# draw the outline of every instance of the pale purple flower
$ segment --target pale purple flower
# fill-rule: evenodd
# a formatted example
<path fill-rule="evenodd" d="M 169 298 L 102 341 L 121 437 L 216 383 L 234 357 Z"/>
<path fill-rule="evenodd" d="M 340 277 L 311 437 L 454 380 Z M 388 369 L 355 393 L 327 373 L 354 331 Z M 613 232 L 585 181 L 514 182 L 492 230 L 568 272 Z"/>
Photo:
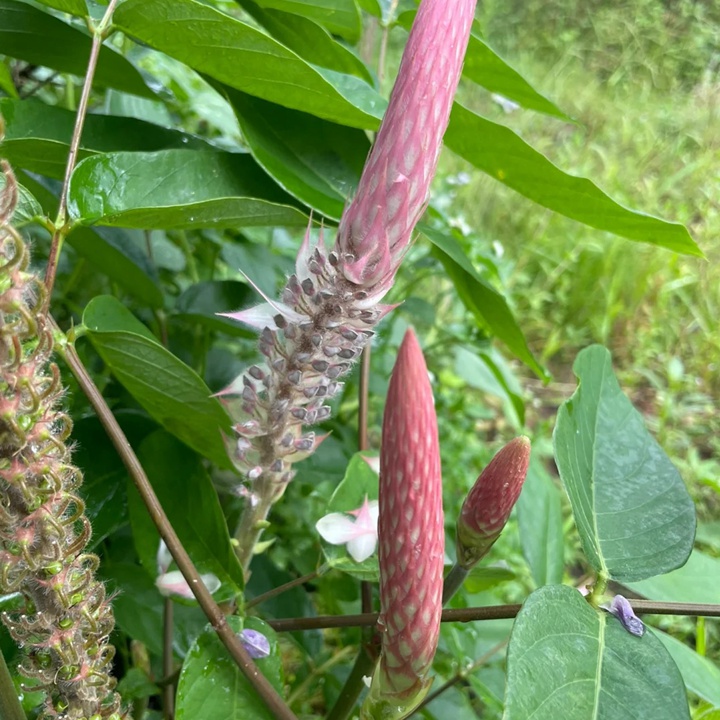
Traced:
<path fill-rule="evenodd" d="M 243 629 L 239 634 L 241 642 L 252 659 L 261 659 L 269 656 L 270 652 L 270 644 L 267 638 L 261 632 L 250 629 Z"/>
<path fill-rule="evenodd" d="M 356 562 L 362 562 L 373 554 L 377 545 L 379 508 L 377 500 L 369 501 L 366 494 L 362 507 L 347 512 L 355 517 L 354 521 L 344 513 L 330 513 L 319 520 L 316 524 L 316 528 L 325 541 L 334 545 L 346 545 L 348 552 Z"/>
<path fill-rule="evenodd" d="M 602 607 L 616 617 L 628 632 L 638 637 L 642 637 L 646 630 L 644 623 L 636 616 L 630 603 L 624 596 L 618 594 L 614 597 L 609 606 Z"/>

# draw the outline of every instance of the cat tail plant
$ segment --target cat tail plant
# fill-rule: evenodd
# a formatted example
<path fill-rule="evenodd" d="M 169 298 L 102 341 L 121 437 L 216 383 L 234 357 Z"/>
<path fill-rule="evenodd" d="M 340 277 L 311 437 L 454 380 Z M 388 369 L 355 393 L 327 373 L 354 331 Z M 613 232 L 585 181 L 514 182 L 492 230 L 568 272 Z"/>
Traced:
<path fill-rule="evenodd" d="M 267 298 L 260 306 L 226 315 L 260 330 L 259 349 L 265 360 L 247 369 L 220 394 L 234 419 L 234 435 L 226 440 L 232 460 L 244 479 L 237 491 L 247 498 L 236 534 L 238 553 L 246 573 L 271 506 L 281 497 L 294 474 L 293 464 L 312 453 L 323 438 L 308 428 L 330 417 L 328 401 L 340 392 L 343 378 L 374 334 L 376 325 L 393 308 L 380 302 L 393 285 L 396 272 L 411 243 L 414 228 L 425 209 L 471 29 L 477 0 L 423 0 L 418 10 L 385 115 L 361 177 L 355 197 L 345 210 L 332 248 L 326 249 L 322 231 L 315 242 L 308 227 L 292 273 L 278 301 Z"/>
<path fill-rule="evenodd" d="M 43 308 L 47 293 L 42 280 L 30 269 L 28 247 L 11 223 L 18 199 L 18 186 L 9 166 L 3 162 L 0 170 L 5 178 L 0 190 L 0 594 L 19 593 L 19 607 L 2 613 L 2 620 L 23 652 L 18 671 L 29 681 L 25 689 L 46 693 L 40 718 L 70 720 L 120 720 L 120 700 L 109 671 L 115 648 L 107 641 L 115 623 L 104 585 L 95 578 L 99 558 L 85 551 L 91 531 L 78 490 L 83 476 L 71 461 L 68 441 L 73 424 L 61 408 L 63 393 L 58 366 L 52 361 L 54 338 Z"/>

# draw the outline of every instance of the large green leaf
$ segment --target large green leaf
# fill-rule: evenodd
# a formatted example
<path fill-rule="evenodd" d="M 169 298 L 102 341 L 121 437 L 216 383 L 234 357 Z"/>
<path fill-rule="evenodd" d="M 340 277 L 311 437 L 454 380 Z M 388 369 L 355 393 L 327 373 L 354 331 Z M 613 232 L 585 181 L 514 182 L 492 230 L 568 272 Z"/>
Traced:
<path fill-rule="evenodd" d="M 698 550 L 693 550 L 688 560 L 683 566 L 672 572 L 637 582 L 626 583 L 631 589 L 649 599 L 664 602 L 716 603 L 720 602 L 720 560 L 705 554 Z"/>
<path fill-rule="evenodd" d="M 222 432 L 229 432 L 230 419 L 218 400 L 210 396 L 210 390 L 195 372 L 156 341 L 147 328 L 134 317 L 126 307 L 113 297 L 101 296 L 93 299 L 84 310 L 83 321 L 94 347 L 118 380 L 158 423 L 188 445 L 221 467 L 231 468 L 222 437 Z"/>
<path fill-rule="evenodd" d="M 71 139 L 75 122 L 75 113 L 34 100 L 21 101 L 5 98 L 0 100 L 0 114 L 5 118 L 6 130 L 4 141 L 0 145 L 0 156 L 6 157 L 13 165 L 56 179 L 63 179 Z M 86 118 L 78 156 L 79 161 L 92 154 L 122 150 L 149 151 L 173 148 L 210 149 L 209 145 L 200 139 L 190 135 L 132 118 L 91 114 Z"/>
<path fill-rule="evenodd" d="M 546 586 L 534 592 L 524 604 L 515 622 L 508 651 L 508 671 L 504 720 L 555 720 L 562 718 L 581 720 L 690 720 L 688 703 L 680 673 L 662 644 L 650 630 L 641 639 L 626 631 L 618 620 L 606 612 L 593 609 L 576 590 L 563 586 Z"/>
<path fill-rule="evenodd" d="M 343 37 L 352 43 L 356 42 L 359 38 L 361 29 L 361 21 L 360 14 L 354 0 L 255 0 L 262 8 L 278 10 L 306 17 L 324 26 L 332 33 Z"/>
<path fill-rule="evenodd" d="M 83 223 L 149 229 L 233 228 L 239 226 L 273 225 L 302 226 L 308 224 L 305 215 L 294 205 L 295 201 L 275 184 L 248 154 L 186 150 L 169 150 L 152 153 L 110 153 L 87 158 L 76 167 L 70 183 L 68 207 L 71 217 Z"/>
<path fill-rule="evenodd" d="M 123 230 L 112 228 L 92 228 L 75 227 L 68 237 L 67 242 L 79 255 L 85 258 L 99 271 L 118 284 L 137 299 L 153 308 L 163 307 L 163 295 L 157 283 L 157 275 L 147 257 L 140 251 Z M 59 185 L 40 177 L 23 174 L 22 179 L 41 204 L 44 212 L 49 217 L 53 218 L 57 215 Z"/>
<path fill-rule="evenodd" d="M 320 25 L 306 17 L 278 10 L 264 10 L 251 0 L 237 0 L 241 6 L 275 38 L 309 62 L 341 72 L 356 75 L 373 85 L 373 78 L 363 62 L 349 49 L 333 39 L 331 35 Z"/>
<path fill-rule="evenodd" d="M 421 222 L 417 227 L 435 246 L 434 252 L 442 264 L 453 283 L 463 303 L 479 322 L 496 336 L 521 360 L 540 376 L 544 378 L 544 372 L 533 356 L 527 345 L 525 338 L 504 297 L 477 273 L 456 239 L 449 234 L 438 231 Z"/>
<path fill-rule="evenodd" d="M 87 34 L 42 10 L 27 3 L 16 0 L 0 0 L 0 49 L 5 55 L 81 77 L 86 73 L 92 41 Z M 136 68 L 124 57 L 108 47 L 101 47 L 93 82 L 99 87 L 113 87 L 128 93 L 149 97 L 154 97 Z"/>
<path fill-rule="evenodd" d="M 233 547 L 216 490 L 202 463 L 201 458 L 165 431 L 156 431 L 142 443 L 138 455 L 156 494 L 171 524 L 200 573 L 214 573 L 223 584 L 223 588 L 215 593 L 216 600 L 231 599 L 244 584 L 243 571 Z M 134 486 L 128 485 L 128 495 L 130 518 L 133 530 L 133 539 L 141 562 L 151 575 L 157 575 L 156 556 L 160 540 L 159 534 Z"/>
<path fill-rule="evenodd" d="M 229 100 L 236 112 L 245 139 L 255 159 L 284 189 L 309 206 L 329 217 L 339 220 L 348 198 L 358 183 L 371 144 L 363 131 L 325 121 L 309 114 L 287 109 L 229 88 L 226 92 Z"/>
<path fill-rule="evenodd" d="M 230 86 L 261 98 L 333 121 L 359 128 L 375 129 L 387 103 L 370 86 L 358 79 L 314 67 L 290 50 L 259 30 L 196 0 L 126 0 L 115 13 L 115 23 L 119 28 L 141 41 Z M 350 79 L 357 80 L 356 84 L 348 84 Z"/>
<path fill-rule="evenodd" d="M 479 169 L 528 198 L 547 208 L 592 227 L 634 240 L 655 244 L 681 253 L 702 256 L 701 251 L 683 225 L 670 222 L 624 207 L 610 198 L 590 180 L 565 173 L 508 128 L 485 119 L 455 102 L 445 140 L 447 146 Z"/>
<path fill-rule="evenodd" d="M 658 636 L 676 663 L 683 677 L 686 686 L 689 691 L 717 707 L 720 707 L 720 670 L 717 665 L 700 655 L 682 642 L 664 632 L 657 632 Z"/>
<path fill-rule="evenodd" d="M 231 657 L 213 629 L 209 627 L 199 637 L 185 659 L 178 684 L 176 715 L 177 720 L 274 720 L 275 716 L 267 706 Z M 278 692 L 282 693 L 282 671 L 277 639 L 273 630 L 265 622 L 253 617 L 243 619 L 236 616 L 228 616 L 228 622 L 235 632 L 240 632 L 244 629 L 251 629 L 261 633 L 269 640 L 270 655 L 255 661 L 257 668 L 270 682 Z"/>
<path fill-rule="evenodd" d="M 543 466 L 541 462 L 533 458 L 517 505 L 520 537 L 523 554 L 537 586 L 560 584 L 563 578 L 564 568 L 564 539 L 560 492 Z"/>
<path fill-rule="evenodd" d="M 45 5 L 60 11 L 82 17 L 88 15 L 88 11 L 84 0 L 37 0 Z"/>
<path fill-rule="evenodd" d="M 597 345 L 582 350 L 572 367 L 578 379 L 578 390 L 560 408 L 553 436 L 556 462 L 563 482 L 570 498 L 585 554 L 596 571 L 620 581 L 637 581 L 673 570 L 685 563 L 692 549 L 695 527 L 695 511 L 692 501 L 678 472 L 660 446 L 645 428 L 642 417 L 623 393 L 613 372 L 609 350 Z"/>

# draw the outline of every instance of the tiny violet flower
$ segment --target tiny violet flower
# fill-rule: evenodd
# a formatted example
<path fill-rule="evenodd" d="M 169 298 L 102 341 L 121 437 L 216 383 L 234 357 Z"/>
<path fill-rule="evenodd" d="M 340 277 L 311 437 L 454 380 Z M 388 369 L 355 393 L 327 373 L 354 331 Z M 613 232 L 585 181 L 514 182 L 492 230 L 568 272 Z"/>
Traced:
<path fill-rule="evenodd" d="M 368 558 L 374 553 L 377 543 L 378 533 L 377 529 L 379 512 L 378 500 L 369 501 L 366 494 L 362 507 L 347 513 L 354 516 L 355 520 L 349 519 L 345 513 L 330 513 L 319 520 L 316 524 L 316 528 L 325 541 L 334 545 L 346 545 L 348 552 L 356 562 L 362 562 Z"/>
<path fill-rule="evenodd" d="M 609 606 L 602 607 L 617 618 L 628 632 L 638 637 L 642 637 L 645 632 L 645 627 L 643 622 L 636 616 L 630 603 L 623 595 L 616 595 L 611 602 Z"/>
<path fill-rule="evenodd" d="M 270 644 L 267 638 L 260 632 L 250 629 L 244 629 L 238 635 L 245 649 L 252 659 L 261 659 L 270 656 Z"/>
<path fill-rule="evenodd" d="M 158 570 L 158 576 L 155 584 L 161 594 L 166 597 L 177 596 L 187 599 L 194 599 L 193 593 L 184 577 L 180 571 L 167 572 L 172 561 L 172 557 L 164 541 L 161 539 L 156 558 Z M 215 593 L 221 586 L 220 580 L 213 574 L 205 574 L 200 577 L 210 593 Z"/>

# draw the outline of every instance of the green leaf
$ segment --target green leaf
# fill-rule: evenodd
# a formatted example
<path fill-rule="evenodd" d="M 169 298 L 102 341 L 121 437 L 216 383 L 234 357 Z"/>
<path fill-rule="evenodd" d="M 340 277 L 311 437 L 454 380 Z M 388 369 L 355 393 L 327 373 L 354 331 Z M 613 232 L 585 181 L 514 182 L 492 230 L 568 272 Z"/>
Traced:
<path fill-rule="evenodd" d="M 680 670 L 687 689 L 691 692 L 715 706 L 720 708 L 720 670 L 717 665 L 699 654 L 686 645 L 675 638 L 665 633 L 657 631 L 657 635 L 670 654 Z"/>
<path fill-rule="evenodd" d="M 6 61 L 0 61 L 0 89 L 12 98 L 18 98 L 19 96 L 9 67 Z"/>
<path fill-rule="evenodd" d="M 477 273 L 456 239 L 449 234 L 438 231 L 421 222 L 416 228 L 435 245 L 434 254 L 439 259 L 453 283 L 462 302 L 478 321 L 480 325 L 487 328 L 504 343 L 521 360 L 542 378 L 545 377 L 544 371 L 534 358 L 518 325 L 504 297 Z"/>
<path fill-rule="evenodd" d="M 276 10 L 262 10 L 253 0 L 238 0 L 239 4 L 274 37 L 291 50 L 311 63 L 338 71 L 358 76 L 372 86 L 373 78 L 363 62 L 350 50 L 338 42 L 320 25 L 306 17 Z"/>
<path fill-rule="evenodd" d="M 205 281 L 194 284 L 189 287 L 178 297 L 175 308 L 176 317 L 200 323 L 212 330 L 217 330 L 232 335 L 250 338 L 256 337 L 257 333 L 248 330 L 236 321 L 218 315 L 218 313 L 228 313 L 249 306 L 256 298 L 255 293 L 247 284 L 236 281 L 228 280 L 224 281 Z"/>
<path fill-rule="evenodd" d="M 261 31 L 195 0 L 128 0 L 115 11 L 114 22 L 118 28 L 141 41 L 232 87 L 281 105 L 313 114 L 326 119 L 359 128 L 376 129 L 386 105 L 385 101 L 369 86 L 358 80 L 364 87 L 363 106 L 359 107 L 354 92 L 328 80 L 330 71 L 322 72 Z M 335 78 L 337 83 L 351 75 Z"/>
<path fill-rule="evenodd" d="M 140 301 L 153 308 L 163 307 L 163 295 L 157 283 L 157 275 L 149 260 L 133 243 L 123 230 L 110 228 L 91 228 L 75 227 L 67 238 L 67 243 L 81 256 L 87 259 L 97 270 L 122 287 Z M 60 187 L 47 179 L 24 174 L 23 179 L 40 203 L 47 217 L 56 217 Z"/>
<path fill-rule="evenodd" d="M 27 3 L 14 0 L 0 0 L 0 46 L 3 54 L 36 65 L 44 66 L 80 77 L 85 77 L 92 43 L 91 38 L 85 33 L 44 11 Z M 100 51 L 94 78 L 95 87 L 113 87 L 128 93 L 148 97 L 155 97 L 146 85 L 139 71 L 124 57 L 107 46 L 103 46 Z"/>
<path fill-rule="evenodd" d="M 361 21 L 360 14 L 354 0 L 255 0 L 264 9 L 273 9 L 291 13 L 308 18 L 322 25 L 334 34 L 342 36 L 351 43 L 355 43 L 359 39 L 361 30 Z"/>
<path fill-rule="evenodd" d="M 528 564 L 534 581 L 538 587 L 561 583 L 563 578 L 564 564 L 564 540 L 560 493 L 540 461 L 532 457 L 528 472 L 517 506 L 520 538 L 524 558 Z"/>
<path fill-rule="evenodd" d="M 231 599 L 244 584 L 243 572 L 231 542 L 219 499 L 212 482 L 197 455 L 164 431 L 156 431 L 140 445 L 138 456 L 170 522 L 200 573 L 214 573 L 224 586 L 214 594 L 219 601 Z M 134 486 L 129 486 L 128 495 L 130 516 L 135 544 L 141 563 L 153 576 L 157 574 L 156 556 L 159 546 L 160 536 Z"/>
<path fill-rule="evenodd" d="M 227 96 L 237 115 L 243 135 L 255 159 L 284 189 L 307 205 L 333 219 L 339 220 L 349 197 L 356 187 L 371 145 L 364 132 L 329 122 L 299 111 L 286 109 L 237 91 L 227 88 Z"/>
<path fill-rule="evenodd" d="M 209 627 L 198 638 L 185 659 L 178 684 L 176 716 L 177 720 L 198 720 L 202 719 L 225 720 L 274 720 L 275 716 L 269 709 L 231 657 L 213 629 Z M 268 625 L 257 618 L 241 618 L 230 615 L 227 619 L 234 632 L 240 632 L 245 628 L 260 632 L 269 640 L 271 653 L 268 657 L 255 660 L 256 667 L 270 682 L 278 692 L 282 693 L 282 682 L 281 660 L 276 635 Z"/>
<path fill-rule="evenodd" d="M 641 639 L 626 631 L 618 620 L 606 612 L 593 609 L 576 590 L 563 586 L 546 586 L 535 591 L 524 604 L 515 622 L 508 651 L 508 671 L 504 720 L 556 720 L 562 718 L 609 720 L 690 720 L 688 703 L 680 673 L 662 644 L 650 630 Z"/>
<path fill-rule="evenodd" d="M 13 225 L 18 228 L 33 222 L 34 218 L 41 217 L 44 215 L 41 205 L 28 189 L 18 182 L 17 187 L 18 196 L 17 203 L 12 218 Z M 0 173 L 0 193 L 5 189 L 7 182 L 6 177 L 4 173 Z"/>
<path fill-rule="evenodd" d="M 479 169 L 528 198 L 547 208 L 592 227 L 634 240 L 658 245 L 678 252 L 703 257 L 702 253 L 684 226 L 625 208 L 603 192 L 590 180 L 565 173 L 508 128 L 488 120 L 455 103 L 452 111 L 450 124 L 444 138 L 447 146 Z"/>
<path fill-rule="evenodd" d="M 327 513 L 347 513 L 361 507 L 366 497 L 370 500 L 378 500 L 379 482 L 378 475 L 363 458 L 373 454 L 363 451 L 354 454 L 348 465 L 343 479 L 335 490 L 327 506 Z M 345 545 L 332 545 L 322 540 L 322 549 L 330 566 L 343 571 L 362 580 L 378 581 L 378 565 L 376 553 L 362 562 L 355 561 L 348 553 Z"/>
<path fill-rule="evenodd" d="M 210 396 L 210 390 L 195 372 L 156 341 L 147 328 L 134 317 L 126 307 L 113 297 L 101 296 L 93 299 L 84 310 L 83 321 L 95 349 L 118 380 L 153 418 L 175 436 L 222 468 L 231 468 L 222 437 L 222 432 L 229 432 L 230 419 L 218 400 Z"/>
<path fill-rule="evenodd" d="M 470 572 L 463 585 L 465 591 L 472 594 L 484 592 L 515 579 L 517 575 L 510 570 L 502 567 L 485 567 L 475 566 Z"/>
<path fill-rule="evenodd" d="M 233 228 L 239 226 L 275 225 L 302 226 L 307 225 L 307 218 L 298 208 L 290 206 L 296 202 L 273 183 L 249 155 L 185 150 L 168 150 L 152 153 L 111 153 L 86 159 L 76 167 L 70 182 L 68 207 L 71 217 L 83 223 L 149 229 Z"/>
<path fill-rule="evenodd" d="M 248 241 L 243 238 L 244 242 L 225 243 L 221 250 L 221 257 L 233 272 L 240 270 L 254 282 L 262 292 L 271 297 L 277 296 L 280 284 L 284 285 L 287 276 L 294 272 L 294 264 L 289 258 L 276 254 L 266 245 Z M 259 303 L 259 298 L 255 298 Z"/>
<path fill-rule="evenodd" d="M 477 30 L 478 24 L 475 20 L 475 28 L 470 37 L 463 67 L 463 76 L 490 91 L 498 94 L 517 103 L 523 107 L 553 116 L 568 121 L 572 120 L 553 103 L 537 91 L 512 67 L 493 50 L 481 37 Z"/>
<path fill-rule="evenodd" d="M 39 2 L 51 8 L 77 16 L 84 17 L 88 15 L 88 11 L 84 0 L 36 0 Z"/>
<path fill-rule="evenodd" d="M 578 379 L 578 390 L 560 408 L 553 436 L 555 456 L 561 478 L 570 498 L 575 519 L 587 559 L 597 571 L 621 582 L 640 580 L 670 571 L 684 564 L 692 550 L 695 528 L 695 510 L 691 499 L 677 470 L 659 445 L 644 426 L 642 417 L 622 392 L 612 369 L 610 352 L 602 346 L 596 345 L 585 349 L 577 357 L 573 369 Z"/>
<path fill-rule="evenodd" d="M 0 100 L 0 113 L 6 120 L 6 136 L 0 147 L 0 155 L 7 158 L 13 165 L 59 180 L 64 178 L 66 162 L 75 121 L 75 113 L 34 100 L 14 100 L 8 98 Z M 92 154 L 122 150 L 147 151 L 175 148 L 194 149 L 212 149 L 207 143 L 193 136 L 132 118 L 91 114 L 85 120 L 78 157 L 79 161 Z"/>
<path fill-rule="evenodd" d="M 664 602 L 717 603 L 720 596 L 720 560 L 705 554 L 697 550 L 693 550 L 687 562 L 681 567 L 669 573 L 637 582 L 627 583 L 627 587 L 649 599 Z"/>

